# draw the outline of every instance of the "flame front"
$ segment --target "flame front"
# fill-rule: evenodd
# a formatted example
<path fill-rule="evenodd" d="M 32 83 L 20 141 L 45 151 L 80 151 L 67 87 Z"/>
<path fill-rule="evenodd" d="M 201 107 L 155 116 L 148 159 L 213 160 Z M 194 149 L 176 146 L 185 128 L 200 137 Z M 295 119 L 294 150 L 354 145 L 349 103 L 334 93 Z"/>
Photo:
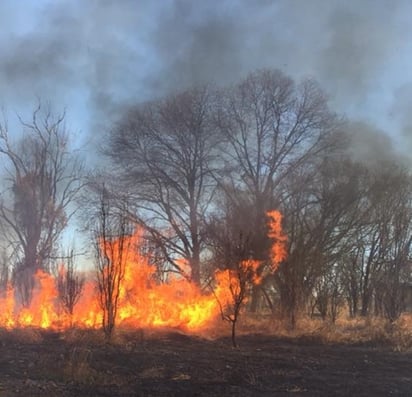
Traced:
<path fill-rule="evenodd" d="M 120 284 L 116 324 L 139 328 L 158 327 L 177 327 L 187 331 L 198 331 L 208 327 L 211 323 L 220 313 L 219 302 L 224 302 L 231 297 L 227 290 L 228 285 L 224 278 L 228 271 L 216 272 L 216 289 L 212 292 L 206 293 L 201 291 L 198 285 L 189 281 L 187 277 L 170 277 L 169 282 L 161 283 L 155 280 L 156 269 L 136 248 L 140 240 L 140 232 L 138 231 L 121 247 L 126 248 L 130 251 L 121 256 L 124 261 L 124 273 Z M 102 323 L 102 314 L 96 282 L 91 276 L 86 280 L 79 300 L 75 306 L 71 317 L 63 309 L 58 296 L 55 277 L 39 269 L 35 275 L 35 285 L 30 307 L 22 307 L 17 300 L 15 290 L 9 284 L 0 299 L 0 326 L 9 328 L 31 326 L 43 328 L 64 329 L 73 326 L 88 328 L 100 328 Z M 116 244 L 119 248 L 118 241 L 112 241 L 114 246 L 113 255 L 120 255 L 116 250 Z M 281 252 L 282 248 L 272 248 L 272 252 Z M 277 242 L 273 245 L 284 245 L 284 239 Z M 280 218 L 277 216 L 276 226 L 280 227 Z M 274 237 L 279 240 L 280 232 Z M 283 259 L 279 255 L 274 260 Z M 251 261 L 248 266 L 255 265 Z M 183 267 L 183 261 L 179 264 Z"/>

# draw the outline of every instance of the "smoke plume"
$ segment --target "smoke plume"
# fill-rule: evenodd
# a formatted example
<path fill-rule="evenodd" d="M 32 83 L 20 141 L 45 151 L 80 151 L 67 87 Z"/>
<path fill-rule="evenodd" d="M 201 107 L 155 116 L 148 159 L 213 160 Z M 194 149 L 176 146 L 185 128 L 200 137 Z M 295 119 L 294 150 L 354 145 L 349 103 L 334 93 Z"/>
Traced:
<path fill-rule="evenodd" d="M 406 0 L 349 0 L 344 2 L 337 0 L 263 0 L 252 2 L 244 0 L 213 0 L 209 1 L 169 0 L 158 2 L 147 0 L 92 0 L 88 1 L 72 0 L 25 2 L 7 0 L 0 3 L 0 21 L 3 27 L 0 42 L 0 103 L 19 111 L 24 110 L 37 96 L 48 99 L 58 107 L 66 106 L 75 126 L 87 133 L 95 135 L 117 117 L 125 106 L 155 97 L 196 84 L 212 81 L 218 84 L 227 84 L 258 68 L 278 68 L 297 79 L 307 76 L 315 77 L 330 95 L 332 105 L 340 112 L 376 124 L 386 123 L 383 128 L 400 126 L 405 132 L 412 124 L 406 104 L 411 94 L 404 95 L 398 102 L 397 95 L 409 89 L 412 79 L 411 61 L 399 55 L 408 52 L 411 30 L 406 16 L 412 13 L 412 4 Z"/>

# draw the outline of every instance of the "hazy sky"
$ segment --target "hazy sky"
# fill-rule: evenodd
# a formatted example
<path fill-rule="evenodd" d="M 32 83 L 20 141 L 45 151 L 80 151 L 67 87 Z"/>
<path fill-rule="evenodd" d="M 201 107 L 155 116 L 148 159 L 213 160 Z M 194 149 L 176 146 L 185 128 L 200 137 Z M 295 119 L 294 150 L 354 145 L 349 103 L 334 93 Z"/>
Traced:
<path fill-rule="evenodd" d="M 296 79 L 308 76 L 315 77 L 330 95 L 332 105 L 337 111 L 369 123 L 368 129 L 381 128 L 405 148 L 412 148 L 412 32 L 412 1 L 404 0 L 136 0 L 0 0 L 0 103 L 12 112 L 24 113 L 30 109 L 38 96 L 55 104 L 56 110 L 67 107 L 69 127 L 81 132 L 78 144 L 98 140 L 100 134 L 125 106 L 194 84 L 209 81 L 224 83 L 236 80 L 256 68 L 279 68 Z"/>

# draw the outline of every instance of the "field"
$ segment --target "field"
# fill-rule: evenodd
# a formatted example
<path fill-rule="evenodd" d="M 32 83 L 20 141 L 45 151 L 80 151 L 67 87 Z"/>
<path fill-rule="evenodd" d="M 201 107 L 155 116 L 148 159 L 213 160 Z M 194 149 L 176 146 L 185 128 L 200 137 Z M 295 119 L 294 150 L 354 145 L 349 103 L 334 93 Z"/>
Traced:
<path fill-rule="evenodd" d="M 0 332 L 0 397 L 25 396 L 166 396 L 388 396 L 412 396 L 412 353 L 409 346 L 396 343 L 383 332 L 375 331 L 380 327 L 370 326 L 353 326 L 350 332 L 323 329 L 317 332 L 296 333 L 292 336 L 244 331 L 238 338 L 239 348 L 232 349 L 230 339 L 225 336 L 210 338 L 185 334 L 176 330 L 148 331 L 120 331 L 111 344 L 105 344 L 100 332 L 74 330 L 63 332 L 42 331 L 29 329 Z M 357 338 L 344 339 L 351 331 Z M 372 337 L 364 337 L 374 329 Z"/>

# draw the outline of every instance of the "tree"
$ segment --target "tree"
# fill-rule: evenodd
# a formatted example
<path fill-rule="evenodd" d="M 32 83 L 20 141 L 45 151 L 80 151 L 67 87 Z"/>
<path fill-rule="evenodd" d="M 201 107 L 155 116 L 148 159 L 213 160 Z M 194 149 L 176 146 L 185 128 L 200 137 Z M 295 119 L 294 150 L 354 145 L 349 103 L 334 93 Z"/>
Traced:
<path fill-rule="evenodd" d="M 271 243 L 271 248 L 263 261 L 253 257 L 248 236 L 244 236 L 240 233 L 236 238 L 232 222 L 216 223 L 210 225 L 209 230 L 210 246 L 213 250 L 213 260 L 217 262 L 220 269 L 215 272 L 218 291 L 215 295 L 221 311 L 222 319 L 231 323 L 231 334 L 233 347 L 237 347 L 236 336 L 236 327 L 244 303 L 250 298 L 250 294 L 253 287 L 260 284 L 264 278 L 275 273 L 279 265 L 286 258 L 286 243 L 287 239 L 282 230 L 282 217 L 278 211 L 270 211 L 267 215 L 268 224 L 267 231 L 268 237 Z"/>
<path fill-rule="evenodd" d="M 207 238 L 208 246 L 212 253 L 211 260 L 212 263 L 210 279 L 216 282 L 217 286 L 210 282 L 210 287 L 216 298 L 219 306 L 222 319 L 231 324 L 231 337 L 233 347 L 237 347 L 236 336 L 236 328 L 242 308 L 250 293 L 250 290 L 258 278 L 257 273 L 260 266 L 260 261 L 253 259 L 251 248 L 250 235 L 244 235 L 238 225 L 242 218 L 235 212 L 233 208 L 226 208 L 225 218 L 215 216 L 209 219 L 207 230 Z M 219 291 L 217 294 L 215 288 Z"/>
<path fill-rule="evenodd" d="M 80 275 L 76 268 L 74 260 L 74 252 L 71 250 L 58 270 L 57 281 L 57 287 L 58 295 L 64 311 L 69 315 L 70 321 L 70 325 L 72 325 L 73 315 L 75 305 L 77 304 L 81 296 L 84 286 L 85 278 Z"/>
<path fill-rule="evenodd" d="M 360 184 L 359 168 L 351 162 L 343 158 L 331 157 L 326 156 L 295 170 L 284 182 L 284 196 L 282 200 L 282 207 L 285 219 L 285 230 L 289 241 L 287 258 L 280 266 L 275 275 L 275 284 L 279 293 L 282 313 L 293 328 L 296 323 L 297 316 L 304 311 L 306 304 L 310 299 L 317 285 L 330 276 L 336 274 L 335 266 L 339 266 L 353 241 L 351 237 L 356 229 L 361 225 L 365 215 L 361 210 L 364 187 Z"/>
<path fill-rule="evenodd" d="M 108 196 L 107 191 L 103 188 L 101 193 L 97 217 L 97 223 L 94 230 L 95 252 L 95 260 L 97 281 L 100 305 L 102 310 L 102 325 L 105 336 L 108 341 L 111 339 L 116 323 L 119 299 L 121 294 L 121 286 L 124 278 L 127 260 L 134 249 L 130 223 L 128 219 L 128 214 L 126 208 L 120 209 L 113 206 Z"/>
<path fill-rule="evenodd" d="M 23 128 L 23 135 L 16 143 L 11 140 L 7 122 L 0 123 L 0 153 L 5 160 L 7 176 L 6 180 L 7 186 L 0 204 L 0 213 L 4 234 L 10 243 L 15 254 L 14 281 L 20 293 L 23 305 L 29 306 L 34 284 L 33 276 L 38 269 L 46 269 L 55 250 L 57 241 L 75 211 L 74 200 L 82 187 L 82 163 L 75 154 L 70 152 L 69 137 L 64 124 L 65 114 L 54 115 L 48 107 L 44 112 L 40 104 L 33 112 L 31 121 L 27 122 L 20 118 L 20 122 Z"/>
<path fill-rule="evenodd" d="M 386 185 L 389 195 L 385 201 L 385 206 L 382 210 L 389 216 L 385 225 L 385 242 L 387 247 L 383 263 L 382 274 L 378 281 L 375 293 L 376 301 L 382 304 L 381 308 L 375 308 L 377 313 L 383 314 L 390 322 L 397 320 L 405 308 L 405 288 L 411 280 L 411 270 L 412 226 L 412 179 L 411 174 L 402 168 L 395 168 L 385 175 Z"/>
<path fill-rule="evenodd" d="M 246 196 L 250 209 L 247 216 L 250 220 L 249 228 L 256 236 L 252 239 L 257 242 L 256 251 L 265 244 L 265 222 L 266 212 L 273 208 L 280 208 L 281 202 L 282 182 L 300 167 L 310 165 L 311 160 L 324 153 L 336 143 L 331 138 L 335 133 L 339 124 L 337 117 L 328 109 L 326 97 L 314 80 L 307 80 L 298 85 L 278 70 L 262 70 L 251 74 L 238 84 L 222 92 L 222 98 L 217 121 L 220 130 L 227 142 L 227 148 L 224 155 L 227 166 L 221 176 L 220 186 L 236 206 L 243 207 L 237 198 Z M 239 195 L 240 189 L 245 194 Z"/>
<path fill-rule="evenodd" d="M 116 177 L 120 182 L 118 190 L 130 193 L 129 211 L 133 210 L 136 221 L 149 231 L 156 246 L 160 247 L 174 271 L 184 273 L 179 265 L 179 260 L 183 259 L 190 265 L 192 281 L 199 283 L 201 278 L 201 254 L 204 244 L 203 219 L 212 199 L 214 191 L 213 168 L 218 158 L 219 137 L 212 123 L 214 100 L 210 88 L 196 88 L 133 108 L 121 122 L 111 132 L 106 146 L 105 153 L 116 167 Z"/>
<path fill-rule="evenodd" d="M 3 250 L 1 254 L 0 261 L 0 293 L 5 292 L 8 285 L 10 276 L 9 259 L 6 250 Z"/>
<path fill-rule="evenodd" d="M 324 275 L 320 276 L 315 285 L 314 291 L 315 297 L 315 306 L 318 310 L 323 320 L 326 320 L 327 316 L 334 324 L 344 303 L 343 290 L 344 285 L 341 279 L 342 270 L 339 264 L 334 265 Z"/>
<path fill-rule="evenodd" d="M 384 315 L 393 322 L 402 312 L 404 301 L 404 284 L 409 281 L 409 267 L 412 237 L 411 226 L 412 215 L 411 176 L 405 169 L 394 162 L 390 162 L 378 167 L 370 167 L 362 184 L 367 187 L 363 200 L 367 215 L 362 226 L 356 230 L 352 242 L 352 247 L 344 262 L 345 288 L 348 299 L 351 315 L 360 314 L 365 317 L 374 310 L 375 314 Z"/>
<path fill-rule="evenodd" d="M 228 321 L 231 325 L 231 338 L 233 347 L 238 347 L 236 339 L 236 328 L 243 304 L 246 300 L 249 294 L 251 288 L 256 282 L 256 272 L 260 262 L 250 259 L 237 262 L 233 268 L 227 269 L 216 273 L 216 276 L 218 288 L 226 291 L 223 302 L 221 298 L 218 298 L 218 294 L 215 294 L 220 308 L 221 315 L 223 320 Z"/>

